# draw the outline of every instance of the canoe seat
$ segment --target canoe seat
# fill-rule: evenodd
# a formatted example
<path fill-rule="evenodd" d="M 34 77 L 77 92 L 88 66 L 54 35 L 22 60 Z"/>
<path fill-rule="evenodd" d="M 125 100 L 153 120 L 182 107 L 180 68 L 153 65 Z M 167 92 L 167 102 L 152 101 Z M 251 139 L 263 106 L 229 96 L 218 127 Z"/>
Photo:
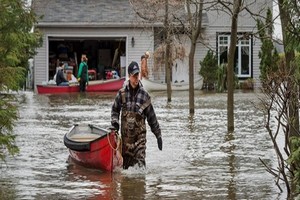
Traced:
<path fill-rule="evenodd" d="M 74 134 L 76 135 L 72 135 L 69 139 L 77 142 L 87 142 L 92 141 L 102 136 L 98 135 L 99 134 Z"/>

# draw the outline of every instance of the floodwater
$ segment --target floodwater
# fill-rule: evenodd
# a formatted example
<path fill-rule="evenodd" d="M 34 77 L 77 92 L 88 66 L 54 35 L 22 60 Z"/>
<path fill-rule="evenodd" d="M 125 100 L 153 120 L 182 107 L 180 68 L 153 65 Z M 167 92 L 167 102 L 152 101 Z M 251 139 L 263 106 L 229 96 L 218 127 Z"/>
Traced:
<path fill-rule="evenodd" d="M 63 142 L 63 136 L 73 124 L 92 123 L 105 128 L 110 126 L 110 110 L 115 94 L 77 94 L 55 95 L 39 95 L 32 92 L 24 92 L 20 94 L 20 118 L 14 130 L 17 136 L 16 142 L 20 149 L 20 153 L 14 157 L 8 157 L 6 163 L 1 164 L 0 187 L 0 199 L 85 199 L 89 200 L 104 199 L 114 199 L 118 200 L 139 199 L 226 199 L 230 200 L 241 199 L 285 199 L 285 194 L 280 194 L 273 177 L 266 171 L 259 158 L 270 164 L 276 164 L 276 158 L 268 134 L 264 128 L 263 115 L 259 107 L 260 101 L 256 93 L 247 93 L 239 92 L 235 94 L 235 133 L 227 134 L 226 112 L 227 100 L 226 94 L 214 94 L 197 91 L 195 99 L 196 110 L 193 117 L 189 116 L 188 101 L 188 92 L 172 92 L 172 103 L 167 103 L 167 98 L 164 92 L 151 93 L 153 104 L 162 130 L 163 146 L 163 151 L 158 150 L 156 140 L 148 125 L 146 158 L 147 168 L 143 170 L 134 168 L 110 173 L 85 168 L 72 163 L 68 157 L 68 151 Z"/>

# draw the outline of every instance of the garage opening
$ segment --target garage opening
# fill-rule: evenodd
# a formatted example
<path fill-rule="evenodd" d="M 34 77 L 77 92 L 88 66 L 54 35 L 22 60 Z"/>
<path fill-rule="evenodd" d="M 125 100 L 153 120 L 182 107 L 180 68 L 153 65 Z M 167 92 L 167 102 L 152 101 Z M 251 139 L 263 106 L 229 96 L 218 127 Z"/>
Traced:
<path fill-rule="evenodd" d="M 65 37 L 61 38 L 57 37 L 49 37 L 49 72 L 48 76 L 50 80 L 53 80 L 55 74 L 58 66 L 59 62 L 65 62 L 65 71 L 68 79 L 70 80 L 72 76 L 77 77 L 78 68 L 81 61 L 81 55 L 86 54 L 88 59 L 89 79 L 92 80 L 98 80 L 107 79 L 125 76 L 126 54 L 126 37 L 106 38 L 69 38 Z"/>

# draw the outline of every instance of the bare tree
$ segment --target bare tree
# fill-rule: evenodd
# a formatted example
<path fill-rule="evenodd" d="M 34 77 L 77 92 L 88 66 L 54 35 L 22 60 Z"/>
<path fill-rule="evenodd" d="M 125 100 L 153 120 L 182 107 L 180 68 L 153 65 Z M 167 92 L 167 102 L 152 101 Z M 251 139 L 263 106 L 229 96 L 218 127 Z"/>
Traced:
<path fill-rule="evenodd" d="M 190 0 L 186 0 L 187 13 L 187 17 L 189 26 L 189 30 L 187 32 L 191 42 L 191 45 L 189 55 L 189 112 L 191 116 L 195 113 L 194 96 L 194 60 L 196 47 L 201 31 L 202 25 L 203 5 L 203 0 L 195 1 Z M 192 7 L 194 11 L 193 13 L 192 11 Z"/>
<path fill-rule="evenodd" d="M 171 65 L 170 60 L 171 56 L 170 54 L 171 40 L 170 36 L 171 32 L 169 26 L 170 22 L 169 21 L 169 1 L 167 0 L 165 0 L 165 17 L 164 24 L 166 36 L 165 43 L 166 41 L 165 65 L 166 76 L 167 90 L 167 101 L 170 102 L 171 102 Z"/>
<path fill-rule="evenodd" d="M 278 70 L 269 73 L 263 83 L 263 90 L 266 97 L 263 104 L 266 112 L 266 121 L 265 125 L 272 141 L 277 158 L 277 167 L 269 166 L 266 162 L 262 161 L 266 167 L 268 172 L 272 174 L 276 179 L 276 184 L 281 191 L 283 191 L 280 185 L 280 180 L 285 184 L 287 193 L 287 199 L 293 199 L 298 193 L 297 189 L 300 185 L 300 167 L 299 163 L 300 151 L 299 112 L 299 88 L 300 78 L 299 73 L 300 61 L 296 59 L 294 50 L 299 46 L 299 41 L 300 23 L 299 19 L 300 15 L 299 9 L 300 5 L 299 1 L 293 1 L 278 0 L 279 14 L 281 21 L 284 50 L 285 55 L 278 64 Z M 279 143 L 279 137 L 284 139 L 281 139 Z"/>
<path fill-rule="evenodd" d="M 237 38 L 237 29 L 238 17 L 239 13 L 241 10 L 241 6 L 242 0 L 234 0 L 232 16 L 231 33 L 231 38 L 228 57 L 227 76 L 228 86 L 227 107 L 227 121 L 228 119 L 227 130 L 229 132 L 233 132 L 234 130 L 234 58 L 236 48 Z"/>
<path fill-rule="evenodd" d="M 176 10 L 182 10 L 182 2 L 179 0 L 167 0 L 163 1 L 149 0 L 129 0 L 135 12 L 138 16 L 144 20 L 145 27 L 149 27 L 149 23 L 153 25 L 156 23 L 164 25 L 160 28 L 163 40 L 156 52 L 154 52 L 154 57 L 159 57 L 160 63 L 154 63 L 155 65 L 159 65 L 164 63 L 165 69 L 165 73 L 166 73 L 165 77 L 167 85 L 167 99 L 169 103 L 171 100 L 171 94 L 172 90 L 171 85 L 171 73 L 172 75 L 171 69 L 173 61 L 176 57 L 176 54 L 171 50 L 175 50 L 174 45 L 172 38 L 172 36 L 176 35 L 176 24 L 174 24 L 174 14 L 179 12 Z"/>
<path fill-rule="evenodd" d="M 227 12 L 230 13 L 232 21 L 231 22 L 231 34 L 229 50 L 228 56 L 227 73 L 227 84 L 228 88 L 227 101 L 227 131 L 229 132 L 233 132 L 234 130 L 234 66 L 235 54 L 237 39 L 237 30 L 238 18 L 239 14 L 242 10 L 242 0 L 234 0 L 233 3 L 229 2 L 225 2 L 220 0 L 218 0 L 218 3 L 222 5 Z"/>
<path fill-rule="evenodd" d="M 253 19 L 262 18 L 266 17 L 262 15 L 266 10 L 267 8 L 263 6 L 258 10 L 252 11 L 251 7 L 257 3 L 256 0 L 249 1 L 237 0 L 229 1 L 218 0 L 214 7 L 219 11 L 229 14 L 231 17 L 231 33 L 229 51 L 228 55 L 227 72 L 227 84 L 228 88 L 227 93 L 227 132 L 234 132 L 234 91 L 235 87 L 234 82 L 234 67 L 236 47 L 237 42 L 240 38 L 237 37 L 238 25 L 238 19 L 240 15 L 248 13 L 250 18 L 251 16 Z M 257 33 L 252 33 L 255 34 Z"/>
<path fill-rule="evenodd" d="M 171 101 L 171 69 L 172 57 L 174 58 L 171 46 L 173 46 L 171 36 L 176 36 L 183 34 L 189 37 L 191 42 L 190 51 L 188 56 L 189 60 L 189 108 L 190 114 L 194 114 L 195 110 L 194 99 L 194 61 L 196 46 L 199 41 L 199 39 L 202 27 L 203 3 L 203 0 L 188 0 L 184 1 L 176 0 L 167 0 L 163 1 L 147 0 L 140 1 L 136 0 L 130 0 L 131 4 L 132 4 L 135 11 L 140 17 L 148 22 L 163 22 L 164 26 L 162 29 L 164 34 L 165 49 L 164 50 L 165 59 L 164 60 L 165 66 L 167 87 L 168 97 L 168 101 Z"/>
<path fill-rule="evenodd" d="M 288 86 L 288 84 L 291 80 L 291 71 L 290 71 L 281 67 L 278 71 L 272 74 L 269 74 L 268 78 L 264 80 L 264 92 L 266 98 L 262 99 L 263 105 L 263 110 L 265 113 L 265 126 L 273 144 L 275 152 L 277 156 L 277 166 L 275 167 L 270 166 L 264 161 L 260 159 L 266 168 L 269 173 L 273 175 L 276 179 L 275 183 L 282 193 L 283 190 L 280 185 L 280 181 L 283 181 L 285 184 L 287 192 L 287 197 L 291 197 L 291 185 L 289 179 L 294 176 L 291 169 L 285 158 L 290 156 L 290 143 L 288 139 L 288 134 L 290 125 L 288 108 L 289 106 L 290 95 L 293 91 Z M 278 141 L 283 133 L 285 140 L 282 146 Z M 276 121 L 272 120 L 273 116 L 275 116 Z M 284 148 L 284 151 L 281 149 Z"/>
<path fill-rule="evenodd" d="M 291 10 L 289 8 L 287 3 L 283 0 L 278 0 L 279 12 L 280 17 L 281 21 L 282 31 L 283 42 L 285 55 L 285 66 L 290 70 L 292 75 L 296 74 L 295 73 L 295 69 L 294 65 L 292 65 L 293 60 L 295 59 L 294 44 L 295 39 L 294 41 L 295 35 L 291 32 L 293 31 L 295 26 L 292 22 L 293 17 L 290 14 Z M 289 118 L 294 120 L 290 129 L 290 136 L 296 136 L 299 131 L 299 113 L 298 109 L 299 109 L 296 103 L 298 100 L 298 96 L 296 93 L 292 93 L 294 97 L 290 100 L 292 100 L 289 105 Z M 289 82 L 289 87 L 294 89 L 292 91 L 296 91 L 298 87 L 297 85 L 293 84 L 293 82 Z M 296 3 L 295 6 L 297 6 Z"/>

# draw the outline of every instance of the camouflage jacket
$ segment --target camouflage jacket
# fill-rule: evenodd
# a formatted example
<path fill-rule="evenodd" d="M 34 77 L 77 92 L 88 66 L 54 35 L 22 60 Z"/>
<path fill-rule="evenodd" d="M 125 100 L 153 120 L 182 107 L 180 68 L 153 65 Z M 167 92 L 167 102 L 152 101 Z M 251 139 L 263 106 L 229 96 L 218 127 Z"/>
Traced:
<path fill-rule="evenodd" d="M 147 91 L 145 91 L 140 81 L 138 90 L 134 96 L 131 94 L 129 86 L 129 81 L 127 81 L 123 89 L 125 90 L 125 94 L 126 104 L 127 111 L 130 111 L 138 113 L 139 110 L 142 105 L 149 99 L 150 99 L 150 96 Z M 161 130 L 158 122 L 156 116 L 156 115 L 153 107 L 151 103 L 143 112 L 142 114 L 141 114 L 144 119 L 147 119 L 147 121 L 152 131 L 156 137 L 157 138 L 161 137 Z M 111 122 L 119 122 L 120 113 L 122 109 L 122 89 L 120 89 L 117 94 L 114 102 L 112 107 L 111 116 Z"/>

